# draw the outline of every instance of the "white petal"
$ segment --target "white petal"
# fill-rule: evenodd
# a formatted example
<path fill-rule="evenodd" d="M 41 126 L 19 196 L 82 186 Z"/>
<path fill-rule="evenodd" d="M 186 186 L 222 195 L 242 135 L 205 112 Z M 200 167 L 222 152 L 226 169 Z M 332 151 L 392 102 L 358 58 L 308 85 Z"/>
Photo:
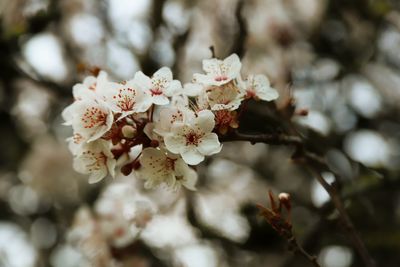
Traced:
<path fill-rule="evenodd" d="M 198 175 L 196 171 L 190 168 L 186 171 L 186 172 L 184 176 L 185 178 L 182 182 L 183 185 L 188 189 L 194 191 L 196 191 L 196 184 L 198 179 Z"/>
<path fill-rule="evenodd" d="M 116 161 L 114 158 L 108 158 L 106 163 L 107 165 L 108 172 L 109 172 L 112 177 L 115 177 L 115 173 Z"/>
<path fill-rule="evenodd" d="M 184 137 L 179 135 L 176 135 L 172 133 L 171 133 L 164 137 L 164 139 L 165 145 L 168 150 L 173 153 L 178 154 L 181 152 L 181 151 L 185 146 L 186 141 Z"/>
<path fill-rule="evenodd" d="M 272 88 L 270 88 L 263 91 L 259 91 L 257 92 L 257 96 L 262 100 L 267 101 L 271 101 L 277 99 L 279 96 L 278 92 L 274 89 Z"/>
<path fill-rule="evenodd" d="M 98 182 L 102 180 L 106 175 L 107 177 L 107 171 L 105 170 L 100 170 L 102 171 L 93 172 L 89 177 L 89 181 L 88 179 L 89 184 L 93 184 Z"/>
<path fill-rule="evenodd" d="M 196 83 L 186 83 L 184 86 L 183 93 L 188 96 L 193 97 L 198 96 L 203 89 L 204 87 L 203 85 Z"/>
<path fill-rule="evenodd" d="M 137 71 L 139 72 L 136 72 L 134 78 L 134 82 L 138 85 L 141 90 L 147 90 L 152 87 L 151 79 L 142 72 L 141 71 Z"/>
<path fill-rule="evenodd" d="M 156 96 L 152 96 L 152 102 L 157 105 L 167 105 L 169 103 L 169 99 L 166 96 L 162 95 L 154 95 Z"/>
<path fill-rule="evenodd" d="M 162 68 L 155 72 L 152 78 L 157 79 L 165 79 L 167 81 L 171 81 L 173 79 L 173 75 L 171 71 L 168 67 L 162 67 Z"/>
<path fill-rule="evenodd" d="M 177 181 L 176 182 L 176 183 L 180 183 L 190 190 L 196 190 L 195 186 L 198 178 L 197 172 L 195 171 L 191 168 L 180 158 L 176 161 L 175 166 L 175 175 L 181 177 L 181 180 Z"/>
<path fill-rule="evenodd" d="M 165 95 L 170 97 L 177 94 L 181 93 L 182 89 L 182 87 L 181 82 L 177 80 L 172 80 L 164 91 L 164 93 Z"/>
<path fill-rule="evenodd" d="M 241 67 L 241 63 L 239 58 L 236 54 L 232 54 L 232 55 L 226 58 L 223 62 L 223 63 L 227 69 L 227 73 L 226 73 L 229 78 L 232 79 L 236 78 L 239 75 Z"/>
<path fill-rule="evenodd" d="M 187 164 L 192 165 L 196 165 L 203 161 L 204 160 L 204 156 L 199 152 L 195 146 L 186 146 L 181 153 L 183 159 Z"/>
<path fill-rule="evenodd" d="M 212 131 L 215 125 L 214 114 L 209 110 L 203 110 L 199 112 L 196 121 L 197 126 L 199 126 L 202 131 L 206 133 L 208 133 Z"/>
<path fill-rule="evenodd" d="M 204 59 L 202 62 L 202 64 L 203 70 L 207 73 L 215 74 L 219 74 L 220 73 L 220 69 L 219 68 L 222 61 L 215 58 L 211 58 L 213 59 Z"/>
<path fill-rule="evenodd" d="M 144 166 L 151 166 L 165 160 L 166 156 L 164 153 L 159 150 L 155 148 L 153 148 L 149 147 L 151 148 L 146 148 L 142 151 L 142 155 L 140 159 L 140 163 Z"/>
<path fill-rule="evenodd" d="M 210 155 L 215 154 L 220 152 L 222 147 L 219 142 L 217 134 L 213 133 L 209 133 L 202 138 L 198 145 L 198 151 L 204 155 Z"/>
<path fill-rule="evenodd" d="M 193 77 L 197 84 L 198 83 L 199 83 L 203 85 L 219 85 L 225 83 L 223 82 L 215 82 L 214 80 L 214 76 L 201 74 L 196 73 L 196 74 L 193 75 Z"/>

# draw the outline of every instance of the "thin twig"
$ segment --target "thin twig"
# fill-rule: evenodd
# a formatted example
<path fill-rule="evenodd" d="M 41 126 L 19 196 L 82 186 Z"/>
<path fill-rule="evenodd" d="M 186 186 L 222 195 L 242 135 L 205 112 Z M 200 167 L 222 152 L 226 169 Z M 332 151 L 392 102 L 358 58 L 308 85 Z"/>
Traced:
<path fill-rule="evenodd" d="M 304 164 L 314 173 L 318 181 L 324 188 L 330 196 L 332 202 L 339 213 L 339 217 L 343 224 L 347 233 L 352 241 L 354 247 L 357 251 L 364 263 L 364 266 L 369 267 L 375 267 L 376 265 L 374 261 L 369 254 L 365 245 L 359 235 L 346 211 L 340 195 L 335 186 L 328 183 L 321 175 L 321 171 L 328 170 L 336 175 L 329 167 L 321 157 L 305 149 L 303 140 L 297 136 L 290 136 L 282 133 L 278 134 L 244 134 L 236 131 L 226 136 L 221 138 L 221 141 L 229 142 L 230 141 L 248 141 L 253 144 L 258 143 L 263 143 L 273 145 L 292 145 L 296 147 L 296 150 L 293 156 L 294 159 L 303 160 Z"/>
<path fill-rule="evenodd" d="M 313 264 L 313 266 L 317 267 L 321 267 L 317 261 L 317 260 L 316 256 L 311 255 L 298 243 L 296 238 L 293 236 L 289 241 L 288 239 L 289 245 L 290 245 L 293 252 L 298 254 Z"/>
<path fill-rule="evenodd" d="M 345 209 L 343 202 L 334 184 L 329 184 L 323 177 L 320 172 L 316 171 L 314 169 L 310 168 L 321 185 L 322 185 L 329 195 L 338 212 L 339 212 L 339 217 L 344 225 L 345 229 L 352 241 L 355 247 L 363 260 L 366 267 L 375 267 L 376 265 L 370 256 L 366 247 L 364 243 L 360 237 L 349 216 Z"/>

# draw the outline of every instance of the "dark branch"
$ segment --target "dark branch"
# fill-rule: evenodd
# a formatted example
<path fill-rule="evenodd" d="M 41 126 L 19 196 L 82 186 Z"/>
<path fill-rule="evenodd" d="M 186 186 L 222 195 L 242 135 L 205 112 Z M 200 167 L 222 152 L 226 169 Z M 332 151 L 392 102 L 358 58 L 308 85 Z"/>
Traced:
<path fill-rule="evenodd" d="M 228 135 L 219 139 L 224 142 L 235 141 L 248 141 L 253 144 L 258 143 L 263 143 L 271 145 L 292 145 L 296 147 L 295 153 L 293 154 L 292 158 L 298 162 L 303 163 L 316 177 L 318 181 L 330 195 L 332 202 L 339 213 L 340 219 L 355 248 L 363 261 L 366 267 L 376 267 L 374 261 L 369 254 L 365 245 L 359 235 L 346 211 L 341 197 L 334 184 L 330 184 L 322 177 L 321 172 L 327 170 L 335 174 L 336 178 L 338 175 L 330 169 L 323 158 L 312 152 L 308 151 L 305 147 L 304 142 L 300 137 L 281 134 L 244 134 L 236 131 Z"/>

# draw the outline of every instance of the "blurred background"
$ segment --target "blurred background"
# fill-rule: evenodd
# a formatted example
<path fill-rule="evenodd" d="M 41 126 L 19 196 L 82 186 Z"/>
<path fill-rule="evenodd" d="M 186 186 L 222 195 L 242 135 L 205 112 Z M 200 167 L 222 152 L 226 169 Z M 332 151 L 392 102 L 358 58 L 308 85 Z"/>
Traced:
<path fill-rule="evenodd" d="M 292 197 L 292 216 L 294 232 L 307 251 L 317 256 L 322 266 L 331 267 L 363 266 L 342 228 L 325 191 L 304 168 L 290 161 L 292 148 L 240 143 L 225 143 L 223 151 L 198 167 L 200 178 L 197 191 L 173 193 L 162 189 L 145 191 L 141 181 L 131 176 L 105 179 L 100 184 L 88 185 L 87 178 L 73 171 L 71 158 L 65 140 L 71 133 L 71 129 L 62 125 L 61 110 L 72 102 L 72 86 L 83 79 L 94 68 L 105 69 L 115 81 L 132 78 L 136 71 L 141 70 L 150 75 L 162 65 L 172 68 L 176 77 L 185 82 L 190 81 L 193 73 L 201 71 L 201 60 L 211 57 L 210 45 L 214 47 L 217 56 L 223 58 L 234 52 L 242 56 L 243 74 L 266 73 L 281 96 L 277 104 L 282 106 L 292 94 L 296 100 L 296 110 L 308 109 L 308 116 L 295 117 L 296 128 L 309 140 L 309 144 L 324 154 L 332 169 L 341 175 L 340 186 L 349 213 L 378 266 L 398 267 L 400 260 L 400 3 L 396 0 L 132 0 L 0 0 L 0 267 L 31 267 L 42 266 L 65 267 L 153 266 L 204 267 L 234 266 L 302 267 L 311 264 L 287 251 L 287 245 L 258 214 L 256 203 L 267 204 L 267 191 L 288 192 Z M 242 123 L 241 129 L 268 130 L 275 127 L 268 107 L 255 105 L 250 118 Z M 331 182 L 333 174 L 326 171 L 324 178 Z"/>

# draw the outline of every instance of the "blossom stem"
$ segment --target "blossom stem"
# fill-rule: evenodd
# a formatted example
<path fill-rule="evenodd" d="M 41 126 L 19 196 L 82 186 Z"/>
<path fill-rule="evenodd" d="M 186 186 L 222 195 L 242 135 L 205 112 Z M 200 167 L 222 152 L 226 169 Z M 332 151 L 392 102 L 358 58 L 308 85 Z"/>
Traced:
<path fill-rule="evenodd" d="M 311 255 L 306 251 L 304 249 L 297 241 L 297 240 L 292 234 L 292 237 L 288 239 L 288 242 L 290 247 L 293 252 L 298 254 L 300 255 L 307 260 L 315 267 L 321 267 L 318 262 L 316 256 L 312 255 Z"/>
<path fill-rule="evenodd" d="M 315 176 L 318 181 L 328 193 L 333 203 L 339 214 L 340 219 L 344 226 L 345 230 L 349 236 L 352 243 L 366 267 L 375 267 L 376 265 L 369 253 L 364 243 L 359 235 L 346 210 L 340 195 L 335 185 L 330 184 L 322 177 L 321 172 L 327 170 L 335 174 L 335 177 L 339 176 L 335 172 L 331 170 L 322 157 L 307 150 L 302 139 L 297 136 L 291 136 L 284 134 L 243 134 L 236 131 L 226 136 L 219 139 L 223 141 L 227 142 L 232 141 L 248 141 L 253 144 L 258 143 L 263 143 L 273 145 L 292 145 L 296 147 L 296 150 L 292 158 L 296 160 L 301 160 Z"/>

